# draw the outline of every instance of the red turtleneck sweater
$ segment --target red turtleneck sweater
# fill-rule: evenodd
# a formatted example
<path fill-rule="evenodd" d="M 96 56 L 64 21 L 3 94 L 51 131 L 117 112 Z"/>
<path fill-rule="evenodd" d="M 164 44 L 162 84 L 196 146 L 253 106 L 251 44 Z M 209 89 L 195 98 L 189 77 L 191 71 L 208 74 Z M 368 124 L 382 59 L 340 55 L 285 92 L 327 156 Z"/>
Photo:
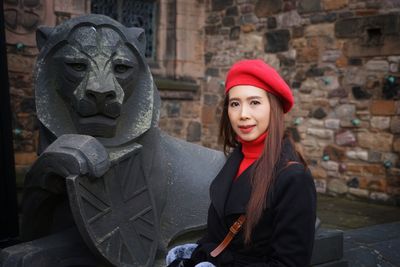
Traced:
<path fill-rule="evenodd" d="M 242 152 L 244 156 L 241 162 L 237 173 L 235 179 L 241 175 L 250 165 L 260 157 L 263 151 L 264 147 L 264 142 L 267 135 L 267 132 L 263 133 L 265 134 L 260 135 L 257 139 L 250 141 L 245 141 L 238 137 L 238 141 L 242 144 Z"/>

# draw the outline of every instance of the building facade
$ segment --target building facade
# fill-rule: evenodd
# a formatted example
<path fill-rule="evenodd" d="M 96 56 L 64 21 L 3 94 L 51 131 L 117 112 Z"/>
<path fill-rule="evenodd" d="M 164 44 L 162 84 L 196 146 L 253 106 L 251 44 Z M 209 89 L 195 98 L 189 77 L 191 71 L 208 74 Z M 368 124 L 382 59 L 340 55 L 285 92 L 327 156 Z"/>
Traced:
<path fill-rule="evenodd" d="M 295 108 L 285 117 L 286 125 L 306 158 L 314 175 L 317 190 L 322 193 L 366 199 L 391 204 L 400 204 L 400 45 L 400 1 L 392 0 L 209 0 L 157 0 L 153 1 L 103 0 L 31 0 L 27 1 L 4 1 L 9 72 L 11 88 L 14 128 L 14 144 L 17 168 L 23 171 L 36 157 L 38 135 L 32 86 L 32 72 L 37 51 L 35 44 L 35 29 L 39 24 L 56 25 L 66 19 L 92 12 L 106 14 L 119 20 L 126 25 L 145 27 L 148 41 L 148 61 L 162 97 L 162 105 L 160 127 L 171 135 L 212 148 L 221 149 L 221 145 L 218 141 L 218 124 L 222 106 L 225 74 L 234 61 L 245 58 L 261 58 L 277 69 L 291 87 L 295 98 Z"/>

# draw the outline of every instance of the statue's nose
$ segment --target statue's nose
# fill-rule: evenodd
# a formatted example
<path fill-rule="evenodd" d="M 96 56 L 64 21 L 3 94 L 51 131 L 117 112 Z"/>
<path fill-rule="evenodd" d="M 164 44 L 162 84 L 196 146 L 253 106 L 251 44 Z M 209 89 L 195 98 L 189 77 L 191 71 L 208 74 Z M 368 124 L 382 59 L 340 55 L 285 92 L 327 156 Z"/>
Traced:
<path fill-rule="evenodd" d="M 103 104 L 111 101 L 116 99 L 116 94 L 114 91 L 110 90 L 105 91 L 93 90 L 89 89 L 87 90 L 86 91 L 86 97 L 90 99 L 98 104 Z"/>

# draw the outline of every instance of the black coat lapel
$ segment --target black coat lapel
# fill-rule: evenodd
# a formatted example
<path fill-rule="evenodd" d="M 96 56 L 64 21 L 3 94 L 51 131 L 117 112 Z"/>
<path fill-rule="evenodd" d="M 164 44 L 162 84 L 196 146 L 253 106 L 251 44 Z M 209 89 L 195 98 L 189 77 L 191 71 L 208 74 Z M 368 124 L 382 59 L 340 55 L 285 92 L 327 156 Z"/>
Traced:
<path fill-rule="evenodd" d="M 229 193 L 227 203 L 225 209 L 225 216 L 232 214 L 242 214 L 246 212 L 247 204 L 250 198 L 252 188 L 250 182 L 250 176 L 254 167 L 254 163 L 244 171 L 232 184 L 231 189 Z"/>
<path fill-rule="evenodd" d="M 219 173 L 213 181 L 210 186 L 210 196 L 212 204 L 217 212 L 220 218 L 224 218 L 224 213 L 225 205 L 230 189 L 233 180 L 236 174 L 241 161 L 242 161 L 243 156 L 240 150 L 240 146 L 233 151 L 227 160 L 225 164 Z"/>

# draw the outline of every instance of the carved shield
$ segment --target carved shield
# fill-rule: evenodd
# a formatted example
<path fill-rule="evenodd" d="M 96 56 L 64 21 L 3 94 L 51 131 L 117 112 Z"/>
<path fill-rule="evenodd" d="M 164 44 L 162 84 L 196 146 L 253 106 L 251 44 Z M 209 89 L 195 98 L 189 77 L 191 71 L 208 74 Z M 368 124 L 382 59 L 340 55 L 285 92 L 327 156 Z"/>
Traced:
<path fill-rule="evenodd" d="M 77 226 L 87 245 L 91 248 L 93 252 L 100 255 L 115 266 L 152 266 L 158 245 L 158 220 L 153 196 L 140 163 L 140 144 L 134 150 L 113 161 L 110 169 L 102 178 L 92 178 L 81 176 L 71 176 L 67 178 L 67 185 L 71 209 Z"/>

